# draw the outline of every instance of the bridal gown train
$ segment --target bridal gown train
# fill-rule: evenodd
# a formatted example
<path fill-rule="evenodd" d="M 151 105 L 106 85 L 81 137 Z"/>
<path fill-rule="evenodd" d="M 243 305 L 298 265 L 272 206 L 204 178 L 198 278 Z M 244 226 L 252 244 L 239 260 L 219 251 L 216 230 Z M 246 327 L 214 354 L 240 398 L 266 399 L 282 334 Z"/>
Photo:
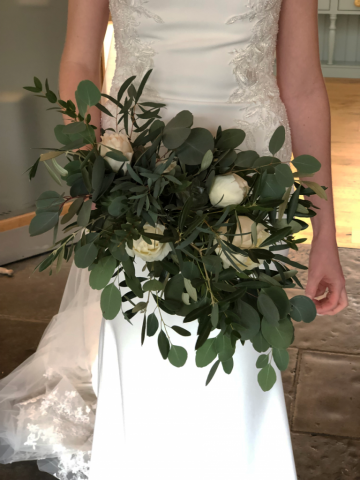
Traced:
<path fill-rule="evenodd" d="M 196 321 L 186 325 L 192 336 L 181 337 L 173 331 L 171 341 L 187 349 L 189 356 L 184 368 L 176 368 L 160 356 L 155 335 L 140 345 L 141 313 L 132 318 L 132 325 L 120 314 L 112 321 L 101 320 L 98 293 L 88 287 L 88 273 L 73 266 L 59 314 L 50 323 L 36 353 L 0 383 L 0 462 L 7 463 L 20 460 L 37 459 L 39 468 L 63 480 L 166 480 L 194 480 L 198 478 L 237 480 L 296 480 L 296 474 L 280 372 L 276 369 L 278 381 L 270 392 L 264 393 L 257 384 L 256 353 L 249 341 L 243 347 L 238 341 L 231 375 L 226 375 L 220 366 L 210 385 L 204 386 L 209 368 L 201 369 L 195 366 Z M 190 110 L 194 116 L 194 126 L 206 127 L 215 135 L 218 126 L 242 128 L 247 134 L 243 147 L 269 156 L 269 140 L 277 127 L 282 124 L 286 130 L 286 141 L 278 156 L 283 162 L 291 159 L 290 131 L 285 108 L 280 98 L 273 68 L 281 0 L 110 0 L 115 38 L 114 53 L 116 57 L 108 69 L 107 80 L 112 79 L 110 93 L 114 95 L 124 80 L 135 74 L 138 82 L 149 68 L 153 69 L 142 99 L 160 101 L 167 106 L 160 112 L 165 123 L 182 110 Z M 163 312 L 164 321 L 168 326 L 181 323 L 181 319 Z M 114 128 L 112 117 L 103 116 L 102 128 Z M 143 262 L 136 260 L 136 275 L 143 276 Z M 111 111 L 112 103 L 105 104 Z"/>

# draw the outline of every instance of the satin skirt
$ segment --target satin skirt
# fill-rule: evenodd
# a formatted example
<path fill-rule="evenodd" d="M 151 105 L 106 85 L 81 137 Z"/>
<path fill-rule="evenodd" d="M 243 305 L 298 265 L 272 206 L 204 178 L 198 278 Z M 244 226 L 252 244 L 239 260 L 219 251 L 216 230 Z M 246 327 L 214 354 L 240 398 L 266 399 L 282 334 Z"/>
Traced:
<path fill-rule="evenodd" d="M 161 312 L 172 343 L 187 348 L 188 358 L 185 366 L 178 369 L 162 358 L 157 343 L 157 336 L 147 337 L 141 347 L 141 333 L 143 314 L 139 313 L 131 319 L 132 325 L 120 314 L 112 321 L 103 320 L 100 337 L 98 372 L 93 372 L 96 377 L 98 400 L 90 473 L 90 480 L 113 478 L 128 480 L 138 480 L 146 478 L 150 480 L 194 480 L 200 478 L 215 480 L 222 478 L 229 480 L 296 480 L 296 474 L 282 383 L 280 371 L 276 369 L 277 383 L 270 392 L 264 393 L 257 383 L 258 370 L 255 365 L 259 355 L 248 341 L 243 347 L 238 341 L 234 357 L 234 368 L 230 375 L 226 374 L 220 365 L 210 385 L 204 386 L 211 365 L 199 369 L 195 363 L 195 349 L 197 321 L 182 325 L 192 333 L 189 337 L 181 337 L 170 327 L 176 324 L 181 325 L 183 319 Z M 136 275 L 142 276 L 143 261 L 136 259 Z M 150 300 L 149 314 L 156 308 L 155 302 Z M 215 330 L 210 336 L 217 335 Z"/>

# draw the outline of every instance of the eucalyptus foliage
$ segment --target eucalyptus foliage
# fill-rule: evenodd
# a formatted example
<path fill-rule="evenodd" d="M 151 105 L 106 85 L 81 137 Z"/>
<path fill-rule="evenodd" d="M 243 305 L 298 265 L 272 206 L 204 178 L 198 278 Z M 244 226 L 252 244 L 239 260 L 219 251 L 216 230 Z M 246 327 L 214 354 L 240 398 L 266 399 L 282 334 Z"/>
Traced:
<path fill-rule="evenodd" d="M 315 319 L 316 310 L 313 302 L 306 296 L 296 296 L 290 300 L 284 290 L 302 286 L 297 275 L 299 269 L 307 269 L 276 252 L 287 247 L 296 250 L 305 239 L 295 239 L 294 234 L 308 227 L 303 219 L 317 215 L 313 203 L 300 197 L 315 195 L 326 198 L 325 187 L 301 180 L 319 170 L 321 164 L 310 155 L 303 155 L 285 164 L 275 157 L 285 142 L 285 129 L 281 126 L 275 131 L 269 146 L 270 156 L 260 156 L 255 152 L 240 149 L 246 134 L 240 129 L 218 129 L 215 137 L 205 128 L 193 128 L 193 114 L 183 110 L 165 125 L 160 116 L 162 103 L 141 102 L 142 91 L 150 74 L 149 70 L 136 89 L 133 76 L 122 85 L 116 98 L 104 94 L 90 81 L 81 81 L 76 92 L 77 107 L 70 101 L 63 101 L 36 77 L 33 86 L 26 88 L 51 102 L 59 112 L 69 117 L 70 123 L 55 127 L 55 138 L 64 146 L 45 152 L 29 170 L 30 180 L 35 176 L 39 165 L 43 164 L 55 182 L 70 187 L 70 196 L 52 191 L 43 192 L 36 203 L 36 215 L 29 226 L 31 237 L 54 229 L 54 250 L 38 267 L 40 271 L 47 269 L 59 271 L 63 261 L 69 261 L 74 253 L 77 267 L 90 269 L 90 287 L 101 291 L 101 307 L 105 319 L 113 320 L 120 311 L 129 323 L 136 313 L 142 312 L 141 343 L 148 337 L 156 337 L 161 356 L 178 368 L 187 362 L 187 350 L 173 343 L 170 335 L 189 336 L 186 323 L 197 321 L 196 365 L 201 368 L 211 365 L 206 384 L 210 382 L 221 363 L 224 372 L 231 374 L 237 342 L 249 341 L 260 355 L 257 362 L 259 384 L 264 391 L 270 390 L 276 381 L 275 365 L 281 370 L 286 370 L 289 359 L 287 350 L 294 341 L 294 329 L 292 321 L 309 323 Z M 121 164 L 116 174 L 102 155 L 88 109 L 95 106 L 104 114 L 113 117 L 117 130 L 127 135 L 135 152 L 130 163 L 121 151 L 113 149 L 105 155 Z M 250 188 L 242 203 L 223 208 L 210 204 L 209 195 L 215 176 L 235 174 L 245 179 Z M 140 238 L 149 244 L 156 242 L 170 244 L 169 254 L 160 261 L 147 262 L 147 271 L 142 279 L 135 276 L 134 259 L 127 253 Z M 248 217 L 257 225 L 262 224 L 269 235 L 257 248 L 241 249 L 232 243 L 237 235 L 251 234 L 256 246 L 256 228 L 236 235 L 239 215 Z M 184 326 L 176 325 L 167 329 L 161 311 L 183 317 Z M 239 254 L 245 259 L 249 258 L 259 266 L 250 270 L 239 268 L 234 256 Z M 115 116 L 101 103 L 101 95 L 117 106 Z M 145 230 L 145 225 L 165 227 L 162 236 Z M 225 269 L 218 252 L 220 248 L 231 266 Z M 156 311 L 149 311 L 149 300 L 151 296 L 156 300 Z M 59 226 L 68 235 L 56 242 Z M 66 166 L 61 166 L 56 159 L 62 155 L 66 157 Z M 71 202 L 68 212 L 62 216 L 64 205 Z M 117 283 L 119 273 L 123 275 L 124 281 Z"/>

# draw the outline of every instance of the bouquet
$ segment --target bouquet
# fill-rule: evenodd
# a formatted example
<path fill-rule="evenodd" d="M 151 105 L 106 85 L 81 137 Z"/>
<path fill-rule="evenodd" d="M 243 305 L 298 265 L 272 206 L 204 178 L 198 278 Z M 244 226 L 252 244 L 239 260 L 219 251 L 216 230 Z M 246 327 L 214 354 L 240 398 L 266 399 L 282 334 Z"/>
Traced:
<path fill-rule="evenodd" d="M 135 88 L 134 76 L 124 82 L 116 98 L 102 94 L 91 81 L 81 81 L 76 92 L 77 109 L 72 101 L 63 101 L 36 77 L 34 86 L 25 88 L 47 99 L 61 113 L 69 117 L 70 123 L 55 127 L 55 136 L 62 146 L 42 154 L 29 171 L 30 179 L 34 177 L 40 164 L 44 166 L 57 184 L 70 186 L 70 196 L 46 190 L 36 201 L 36 214 L 29 227 L 31 237 L 54 229 L 54 250 L 36 267 L 41 271 L 47 269 L 59 271 L 63 262 L 73 258 L 77 267 L 89 269 L 90 288 L 101 290 L 101 308 L 105 319 L 112 320 L 121 312 L 128 323 L 139 312 L 144 313 L 140 340 L 156 335 L 161 356 L 177 367 L 184 366 L 188 356 L 185 348 L 175 344 L 164 324 L 161 312 L 182 317 L 182 324 L 171 327 L 175 335 L 188 336 L 187 323 L 197 321 L 196 365 L 202 368 L 212 364 L 205 385 L 211 381 L 220 364 L 227 374 L 231 374 L 236 343 L 249 341 L 260 355 L 257 362 L 259 384 L 264 391 L 270 390 L 276 381 L 275 363 L 280 370 L 286 370 L 289 360 L 287 349 L 294 341 L 293 321 L 309 323 L 316 318 L 316 307 L 310 298 L 300 295 L 289 300 L 284 290 L 302 286 L 297 276 L 298 270 L 307 268 L 276 252 L 286 248 L 296 249 L 306 239 L 296 239 L 293 235 L 309 226 L 301 219 L 316 216 L 316 208 L 311 201 L 302 199 L 301 195 L 326 197 L 325 188 L 313 182 L 302 180 L 320 169 L 320 163 L 311 155 L 302 155 L 285 164 L 275 157 L 285 141 L 285 129 L 281 126 L 274 132 L 269 145 L 270 156 L 260 156 L 255 152 L 240 149 L 246 134 L 240 129 L 218 129 L 215 137 L 205 128 L 193 128 L 193 114 L 183 110 L 165 125 L 159 113 L 165 104 L 141 101 L 142 93 L 150 74 L 150 69 Z M 87 109 L 96 106 L 104 114 L 113 117 L 116 128 L 101 132 L 101 142 L 97 143 L 95 129 Z M 142 279 L 135 275 L 134 262 L 141 258 L 147 268 Z M 102 96 L 117 107 L 114 116 L 101 102 Z M 57 242 L 57 234 L 60 224 L 66 236 Z M 156 301 L 156 311 L 149 311 L 149 297 Z M 62 167 L 56 159 L 63 154 L 67 163 Z M 70 207 L 65 215 L 61 216 L 64 205 L 70 202 Z M 117 279 L 121 272 L 124 279 L 120 284 Z M 209 336 L 215 330 L 216 336 Z"/>

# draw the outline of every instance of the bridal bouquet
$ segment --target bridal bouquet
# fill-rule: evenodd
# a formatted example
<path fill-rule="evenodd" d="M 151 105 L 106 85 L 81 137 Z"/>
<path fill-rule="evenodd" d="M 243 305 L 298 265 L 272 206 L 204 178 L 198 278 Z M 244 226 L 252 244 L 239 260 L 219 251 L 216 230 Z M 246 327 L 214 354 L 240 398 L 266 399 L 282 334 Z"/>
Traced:
<path fill-rule="evenodd" d="M 24 88 L 48 99 L 58 111 L 70 118 L 70 123 L 55 127 L 55 135 L 62 147 L 45 152 L 29 170 L 30 180 L 42 163 L 56 183 L 70 187 L 70 195 L 47 191 L 42 193 L 36 203 L 36 215 L 29 226 L 31 237 L 54 229 L 54 249 L 38 267 L 41 272 L 48 268 L 57 270 L 74 255 L 77 267 L 90 269 L 90 287 L 101 290 L 101 307 L 105 319 L 113 320 L 120 311 L 129 323 L 136 313 L 143 312 L 141 341 L 156 334 L 161 355 L 177 368 L 183 366 L 187 359 L 187 350 L 173 343 L 160 312 L 182 317 L 182 324 L 170 327 L 175 335 L 189 336 L 186 323 L 197 321 L 196 363 L 199 368 L 211 365 L 206 384 L 210 382 L 220 364 L 227 374 L 231 374 L 236 343 L 249 341 L 260 355 L 257 362 L 259 384 L 264 391 L 270 390 L 277 379 L 273 361 L 281 371 L 287 369 L 289 358 L 287 350 L 294 340 L 293 321 L 309 323 L 315 319 L 316 309 L 310 298 L 299 295 L 289 300 L 284 290 L 302 286 L 297 276 L 298 270 L 307 268 L 276 252 L 288 247 L 295 249 L 305 239 L 295 239 L 294 234 L 308 227 L 302 218 L 316 215 L 312 202 L 301 199 L 301 195 L 326 197 L 325 189 L 316 183 L 302 180 L 320 169 L 320 163 L 310 155 L 299 156 L 290 163 L 282 163 L 276 157 L 285 140 L 285 129 L 279 126 L 268 145 L 272 156 L 260 156 L 255 152 L 240 149 L 246 133 L 239 129 L 218 129 L 215 137 L 205 128 L 193 128 L 193 114 L 183 110 L 165 125 L 159 113 L 164 104 L 141 101 L 142 92 L 150 74 L 149 70 L 136 89 L 133 76 L 125 81 L 115 98 L 104 94 L 90 81 L 81 81 L 76 92 L 77 109 L 72 101 L 62 101 L 36 78 L 34 87 Z M 114 120 L 115 130 L 102 131 L 101 143 L 97 143 L 95 129 L 87 109 L 95 106 Z M 135 275 L 134 261 L 138 257 L 146 263 L 147 270 L 142 279 Z M 101 95 L 117 106 L 115 116 L 100 103 Z M 56 241 L 59 225 L 64 226 L 65 237 Z M 156 300 L 156 311 L 149 311 L 149 297 Z M 62 167 L 56 159 L 65 154 L 66 164 Z M 64 206 L 71 202 L 66 215 L 61 216 Z M 120 284 L 117 279 L 121 272 L 124 279 Z"/>

